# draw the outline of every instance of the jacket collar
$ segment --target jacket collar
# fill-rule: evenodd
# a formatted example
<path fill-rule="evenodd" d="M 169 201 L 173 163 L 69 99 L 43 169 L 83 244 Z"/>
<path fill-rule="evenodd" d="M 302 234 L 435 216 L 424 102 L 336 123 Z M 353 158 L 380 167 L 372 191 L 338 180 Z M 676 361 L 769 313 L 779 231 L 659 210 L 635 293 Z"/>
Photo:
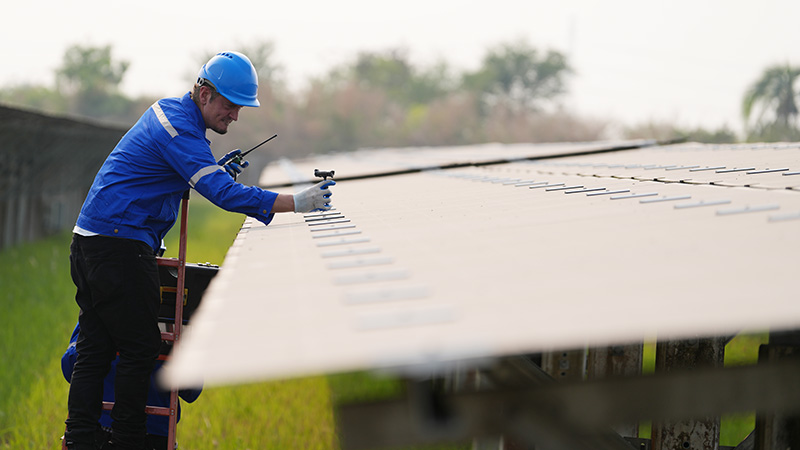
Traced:
<path fill-rule="evenodd" d="M 200 110 L 191 98 L 190 92 L 187 92 L 180 100 L 182 107 L 188 114 L 191 121 L 198 129 L 204 137 L 208 144 L 212 143 L 206 136 L 206 126 Z"/>

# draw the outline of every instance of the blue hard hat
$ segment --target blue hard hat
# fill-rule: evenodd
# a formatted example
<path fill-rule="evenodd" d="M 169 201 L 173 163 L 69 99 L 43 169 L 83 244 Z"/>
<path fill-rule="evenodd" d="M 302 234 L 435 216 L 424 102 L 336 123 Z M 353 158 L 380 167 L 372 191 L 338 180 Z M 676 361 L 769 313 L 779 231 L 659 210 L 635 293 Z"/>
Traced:
<path fill-rule="evenodd" d="M 250 60 L 243 54 L 236 52 L 219 52 L 203 65 L 198 74 L 198 83 L 205 79 L 212 84 L 221 95 L 236 105 L 255 107 L 261 106 L 257 98 L 258 78 L 256 71 Z"/>

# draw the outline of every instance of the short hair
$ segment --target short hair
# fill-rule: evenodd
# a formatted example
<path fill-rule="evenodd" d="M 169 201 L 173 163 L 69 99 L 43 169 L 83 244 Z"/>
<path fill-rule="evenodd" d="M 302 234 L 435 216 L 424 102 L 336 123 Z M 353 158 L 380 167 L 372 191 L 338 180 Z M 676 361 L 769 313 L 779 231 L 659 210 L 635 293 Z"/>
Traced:
<path fill-rule="evenodd" d="M 197 99 L 199 95 L 199 91 L 202 86 L 206 86 L 210 88 L 211 92 L 210 100 L 213 101 L 216 97 L 220 95 L 215 86 L 208 80 L 204 78 L 198 78 L 197 82 L 194 85 L 191 94 L 192 99 Z"/>

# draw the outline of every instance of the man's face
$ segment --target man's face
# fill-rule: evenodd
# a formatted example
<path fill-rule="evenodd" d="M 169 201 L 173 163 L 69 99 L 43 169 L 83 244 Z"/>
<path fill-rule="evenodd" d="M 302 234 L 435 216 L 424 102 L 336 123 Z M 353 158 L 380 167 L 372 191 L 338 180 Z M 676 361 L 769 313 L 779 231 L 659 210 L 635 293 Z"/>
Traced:
<path fill-rule="evenodd" d="M 206 127 L 220 134 L 224 134 L 228 131 L 228 127 L 231 122 L 238 120 L 238 116 L 239 112 L 242 107 L 231 102 L 221 95 L 217 95 L 213 100 L 210 100 L 210 90 L 207 94 L 201 93 L 201 111 Z"/>

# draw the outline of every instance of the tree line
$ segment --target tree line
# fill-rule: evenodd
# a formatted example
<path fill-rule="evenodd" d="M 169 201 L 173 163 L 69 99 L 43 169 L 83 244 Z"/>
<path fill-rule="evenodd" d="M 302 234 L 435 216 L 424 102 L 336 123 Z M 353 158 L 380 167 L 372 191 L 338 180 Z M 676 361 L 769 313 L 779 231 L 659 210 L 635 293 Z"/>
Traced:
<path fill-rule="evenodd" d="M 469 144 L 491 141 L 502 142 L 532 142 L 600 139 L 605 124 L 576 118 L 560 109 L 558 101 L 566 91 L 567 78 L 572 72 L 564 55 L 556 51 L 540 51 L 522 41 L 501 45 L 487 52 L 479 69 L 455 75 L 444 61 L 426 69 L 413 65 L 406 51 L 395 49 L 384 52 L 363 52 L 310 83 L 303 92 L 291 92 L 282 76 L 283 67 L 274 62 L 272 43 L 249 45 L 239 49 L 251 59 L 259 75 L 261 108 L 244 110 L 231 136 L 215 137 L 215 141 L 243 147 L 274 131 L 281 135 L 281 153 L 292 156 L 349 150 L 366 147 L 384 147 Z M 154 98 L 128 98 L 119 88 L 130 63 L 114 60 L 111 46 L 97 47 L 74 45 L 66 50 L 53 87 L 25 85 L 0 90 L 0 101 L 36 109 L 132 124 Z M 197 60 L 198 67 L 212 55 L 207 53 Z"/>
<path fill-rule="evenodd" d="M 230 135 L 214 137 L 216 152 L 253 145 L 274 132 L 282 136 L 272 156 L 297 156 L 375 147 L 458 145 L 488 142 L 541 142 L 603 140 L 608 121 L 576 116 L 560 104 L 573 72 L 565 55 L 555 50 L 540 50 L 523 41 L 514 41 L 488 49 L 476 70 L 457 73 L 443 61 L 426 68 L 413 64 L 407 51 L 400 49 L 360 53 L 311 82 L 302 92 L 292 92 L 283 78 L 283 67 L 274 60 L 274 44 L 266 42 L 244 46 L 239 50 L 248 55 L 259 73 L 262 108 L 244 110 Z M 77 115 L 131 125 L 155 98 L 131 98 L 119 89 L 130 63 L 113 59 L 111 46 L 72 46 L 65 51 L 61 65 L 55 72 L 55 86 L 21 85 L 0 88 L 0 102 L 56 113 Z M 747 126 L 745 140 L 758 141 L 799 140 L 795 84 L 800 68 L 778 66 L 767 69 L 744 95 L 742 113 Z M 645 137 L 667 139 L 682 137 L 699 142 L 734 142 L 740 139 L 726 127 L 717 130 L 681 129 L 669 124 L 644 123 L 623 129 L 626 138 Z M 197 68 L 209 59 L 210 53 L 198 57 Z"/>

